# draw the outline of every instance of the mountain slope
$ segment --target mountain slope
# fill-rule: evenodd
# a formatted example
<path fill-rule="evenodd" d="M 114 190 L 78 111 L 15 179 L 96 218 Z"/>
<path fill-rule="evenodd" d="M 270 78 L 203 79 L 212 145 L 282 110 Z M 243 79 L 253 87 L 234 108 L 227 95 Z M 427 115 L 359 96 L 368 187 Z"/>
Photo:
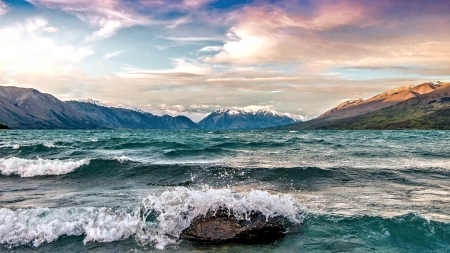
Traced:
<path fill-rule="evenodd" d="M 339 118 L 356 116 L 385 108 L 406 100 L 426 94 L 445 86 L 445 83 L 439 82 L 430 82 L 418 85 L 404 86 L 397 88 L 391 90 L 375 96 L 366 100 L 360 99 L 350 100 L 343 103 L 319 116 L 318 118 L 324 118 L 335 117 Z"/>
<path fill-rule="evenodd" d="M 290 124 L 298 121 L 282 114 L 264 107 L 254 106 L 249 106 L 251 107 L 222 109 L 215 111 L 202 120 L 198 124 L 201 129 L 254 129 L 265 128 Z"/>
<path fill-rule="evenodd" d="M 108 107 L 96 101 L 90 100 L 84 100 L 80 101 L 66 101 L 65 103 L 74 110 L 81 113 L 100 126 L 107 128 L 120 128 L 143 129 L 195 129 L 199 127 L 188 118 L 183 116 L 179 116 L 173 117 L 168 115 L 158 116 L 146 112 L 124 108 Z"/>
<path fill-rule="evenodd" d="M 95 124 L 82 114 L 75 111 L 58 99 L 51 95 L 42 93 L 34 89 L 28 88 L 22 88 L 7 86 L 0 86 L 0 122 L 14 129 L 72 129 L 95 128 Z"/>
<path fill-rule="evenodd" d="M 309 121 L 302 124 L 296 124 L 278 128 L 280 129 L 292 130 L 315 129 L 333 129 L 337 130 L 350 129 L 450 129 L 450 84 L 443 84 L 440 88 L 433 91 L 404 101 L 383 109 L 352 117 L 338 118 L 321 118 Z"/>

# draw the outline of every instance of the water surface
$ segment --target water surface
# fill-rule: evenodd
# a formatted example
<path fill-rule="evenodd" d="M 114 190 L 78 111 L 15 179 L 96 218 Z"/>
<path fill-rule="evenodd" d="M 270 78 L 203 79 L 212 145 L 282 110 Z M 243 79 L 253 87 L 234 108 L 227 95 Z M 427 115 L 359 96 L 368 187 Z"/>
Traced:
<path fill-rule="evenodd" d="M 126 130 L 104 131 L 14 131 L 0 131 L 0 251 L 31 252 L 126 252 L 404 252 L 450 252 L 450 132 L 443 131 L 193 131 Z M 287 237 L 272 244 L 256 245 L 225 244 L 221 245 L 199 245 L 177 239 L 180 231 L 186 227 L 194 217 L 220 205 L 225 205 L 239 212 L 257 209 L 267 215 L 283 215 L 298 223 L 304 222 L 303 229 L 292 229 Z"/>

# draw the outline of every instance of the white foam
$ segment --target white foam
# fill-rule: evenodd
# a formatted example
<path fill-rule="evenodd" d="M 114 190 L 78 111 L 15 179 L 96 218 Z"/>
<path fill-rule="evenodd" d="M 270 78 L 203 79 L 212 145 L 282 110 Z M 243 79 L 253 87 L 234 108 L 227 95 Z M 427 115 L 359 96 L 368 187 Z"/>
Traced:
<path fill-rule="evenodd" d="M 110 242 L 125 239 L 135 234 L 140 222 L 139 212 L 123 210 L 116 211 L 105 208 L 61 208 L 57 209 L 41 208 L 36 209 L 20 210 L 0 209 L 0 243 L 15 246 L 32 244 L 33 246 L 37 247 L 43 243 L 48 243 L 56 240 L 61 236 L 65 235 L 72 236 L 86 235 L 84 242 L 92 241 L 105 242 Z"/>
<path fill-rule="evenodd" d="M 123 163 L 128 161 L 132 161 L 134 160 L 126 156 L 122 155 L 123 156 L 115 156 L 114 155 L 113 160 L 119 161 L 117 162 Z"/>
<path fill-rule="evenodd" d="M 56 147 L 53 142 L 51 142 L 43 144 L 45 147 L 50 148 L 55 148 Z"/>
<path fill-rule="evenodd" d="M 13 144 L 13 149 L 19 149 L 20 147 L 20 145 L 19 144 L 15 144 L 14 146 Z"/>
<path fill-rule="evenodd" d="M 0 209 L 0 244 L 5 244 L 11 246 L 27 245 L 31 244 L 36 247 L 44 243 L 53 242 L 63 235 L 72 236 L 78 236 L 85 235 L 84 242 L 109 242 L 127 239 L 133 236 L 137 243 L 144 245 L 151 245 L 159 249 L 163 249 L 178 242 L 179 235 L 184 228 L 188 227 L 194 217 L 221 206 L 226 206 L 234 211 L 236 216 L 251 210 L 258 210 L 267 216 L 283 215 L 294 221 L 300 221 L 297 215 L 300 209 L 298 205 L 290 195 L 273 195 L 265 191 L 252 191 L 247 194 L 233 192 L 229 189 L 213 189 L 193 190 L 183 187 L 176 187 L 157 196 L 152 195 L 143 200 L 140 206 L 120 209 L 84 207 L 19 209 L 20 210 Z M 156 218 L 151 221 L 147 221 L 148 216 L 156 214 Z"/>
<path fill-rule="evenodd" d="M 14 157 L 10 158 L 0 158 L 0 173 L 7 176 L 12 175 L 19 175 L 22 177 L 30 177 L 48 175 L 60 175 L 70 173 L 79 167 L 89 164 L 90 160 L 88 158 L 76 161 L 71 159 L 69 160 L 48 160 L 39 158 L 36 160 L 31 160 Z"/>

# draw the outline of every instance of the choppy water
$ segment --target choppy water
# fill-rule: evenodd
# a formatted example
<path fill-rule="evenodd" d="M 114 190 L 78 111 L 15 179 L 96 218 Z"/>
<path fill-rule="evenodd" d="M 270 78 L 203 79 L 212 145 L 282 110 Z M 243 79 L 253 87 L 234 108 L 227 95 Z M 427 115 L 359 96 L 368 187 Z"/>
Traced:
<path fill-rule="evenodd" d="M 149 131 L 0 131 L 0 251 L 9 252 L 107 252 L 377 252 L 450 252 L 450 132 L 444 131 L 215 131 Z M 179 234 L 194 217 L 220 205 L 225 205 L 239 212 L 256 209 L 267 215 L 285 215 L 295 222 L 304 222 L 304 228 L 292 230 L 286 238 L 271 244 L 259 245 L 226 244 L 220 245 L 199 245 L 177 239 Z"/>

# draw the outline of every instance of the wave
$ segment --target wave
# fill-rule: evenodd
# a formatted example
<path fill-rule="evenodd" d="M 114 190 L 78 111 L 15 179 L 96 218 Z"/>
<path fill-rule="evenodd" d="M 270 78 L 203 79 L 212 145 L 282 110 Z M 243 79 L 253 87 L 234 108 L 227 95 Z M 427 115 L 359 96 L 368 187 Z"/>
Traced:
<path fill-rule="evenodd" d="M 207 188 L 199 190 L 194 190 L 183 187 L 178 187 L 165 192 L 158 196 L 150 195 L 138 206 L 133 208 L 78 207 L 62 208 L 42 208 L 13 210 L 9 209 L 0 209 L 0 243 L 11 246 L 31 245 L 37 247 L 44 243 L 52 242 L 63 236 L 78 236 L 85 235 L 84 242 L 109 242 L 127 239 L 133 236 L 137 243 L 144 245 L 151 245 L 159 249 L 163 249 L 179 242 L 179 236 L 182 230 L 190 225 L 191 221 L 197 216 L 222 206 L 226 206 L 234 211 L 233 215 L 241 215 L 247 211 L 256 210 L 260 211 L 267 216 L 277 216 L 282 215 L 290 219 L 294 222 L 301 222 L 303 216 L 299 215 L 301 208 L 290 195 L 284 195 L 280 194 L 274 195 L 264 191 L 252 191 L 247 194 L 235 193 L 228 189 L 213 189 Z"/>
<path fill-rule="evenodd" d="M 6 176 L 13 175 L 18 175 L 22 177 L 31 177 L 49 175 L 60 175 L 70 173 L 80 167 L 84 165 L 88 165 L 90 161 L 88 158 L 76 161 L 71 159 L 69 160 L 50 160 L 38 158 L 37 160 L 22 159 L 22 158 L 13 157 L 11 158 L 0 158 L 0 170 L 1 174 Z"/>

